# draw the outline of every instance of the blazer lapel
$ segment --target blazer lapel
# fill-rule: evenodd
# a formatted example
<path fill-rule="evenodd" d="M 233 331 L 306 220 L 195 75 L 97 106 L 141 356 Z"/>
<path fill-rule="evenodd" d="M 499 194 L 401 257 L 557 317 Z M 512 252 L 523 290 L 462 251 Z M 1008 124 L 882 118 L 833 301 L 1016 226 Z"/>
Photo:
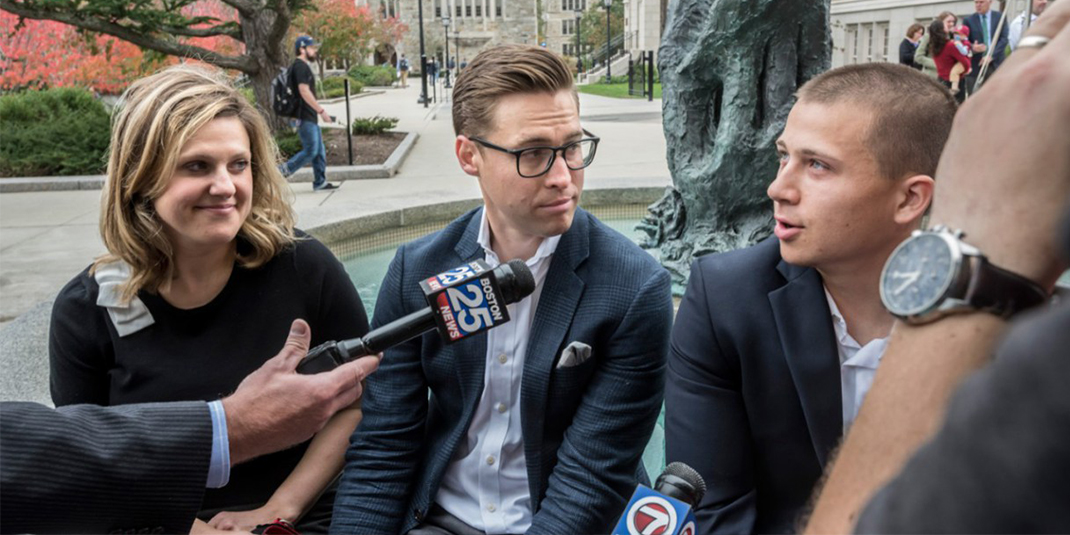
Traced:
<path fill-rule="evenodd" d="M 542 439 L 546 415 L 545 410 L 551 374 L 558 356 L 558 350 L 564 342 L 585 287 L 584 281 L 576 274 L 576 270 L 589 254 L 589 223 L 586 212 L 578 209 L 571 227 L 562 237 L 553 255 L 531 326 L 521 386 L 521 409 L 525 454 L 527 459 L 529 484 L 533 506 L 537 510 L 542 490 Z"/>
<path fill-rule="evenodd" d="M 841 376 L 837 347 L 822 283 L 816 270 L 795 266 L 781 261 L 777 268 L 787 281 L 786 285 L 768 294 L 783 351 L 798 393 L 816 454 L 822 466 L 826 464 L 830 452 L 836 445 L 842 433 L 842 413 Z"/>
<path fill-rule="evenodd" d="M 451 345 L 445 346 L 445 352 L 451 359 L 454 365 L 464 401 L 465 413 L 464 417 L 469 423 L 483 391 L 486 363 L 487 335 L 477 335 L 462 340 Z M 477 259 L 483 259 L 485 256 L 482 248 L 477 241 L 480 228 L 482 213 L 481 209 L 475 211 L 456 245 L 454 249 L 458 257 L 452 268 Z"/>

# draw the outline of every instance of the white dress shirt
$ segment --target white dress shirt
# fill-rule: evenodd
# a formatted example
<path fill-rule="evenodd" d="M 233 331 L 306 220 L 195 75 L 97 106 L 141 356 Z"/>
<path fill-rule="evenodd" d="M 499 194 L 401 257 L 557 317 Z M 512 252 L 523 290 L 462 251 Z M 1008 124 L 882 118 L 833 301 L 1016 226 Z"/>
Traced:
<path fill-rule="evenodd" d="M 1022 36 L 1023 31 L 1025 12 L 1016 17 L 1012 22 L 1009 29 L 1009 44 L 1012 51 L 1016 50 L 1018 44 Z M 1030 20 L 1030 24 L 1036 21 L 1037 15 L 1032 14 Z"/>
<path fill-rule="evenodd" d="M 560 240 L 560 236 L 545 239 L 532 258 L 525 260 L 536 281 L 536 289 L 529 297 L 507 307 L 510 322 L 487 331 L 486 367 L 483 393 L 467 432 L 445 473 L 435 501 L 442 508 L 472 527 L 492 535 L 527 532 L 533 520 L 521 423 L 521 381 L 531 325 L 553 254 Z M 502 263 L 492 249 L 489 225 L 484 208 L 481 215 L 481 225 L 477 240 L 484 250 L 486 262 L 493 267 Z"/>
<path fill-rule="evenodd" d="M 872 385 L 877 368 L 887 347 L 888 337 L 872 340 L 863 347 L 848 333 L 847 325 L 832 296 L 825 287 L 825 294 L 827 299 L 837 341 L 841 375 L 841 385 L 843 428 L 845 434 L 853 423 L 868 391 Z"/>

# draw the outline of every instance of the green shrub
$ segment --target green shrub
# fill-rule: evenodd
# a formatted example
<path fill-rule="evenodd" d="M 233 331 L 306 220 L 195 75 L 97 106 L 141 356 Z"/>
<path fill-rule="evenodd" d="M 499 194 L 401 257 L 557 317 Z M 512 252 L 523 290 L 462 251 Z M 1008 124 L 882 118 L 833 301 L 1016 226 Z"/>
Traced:
<path fill-rule="evenodd" d="M 105 158 L 110 136 L 109 114 L 102 103 L 87 90 L 71 88 L 41 90 L 0 95 L 0 176 L 31 176 L 101 174 L 106 166 Z"/>
<path fill-rule="evenodd" d="M 275 140 L 281 154 L 284 159 L 288 159 L 300 151 L 302 147 L 300 139 L 297 133 L 291 130 L 285 130 L 276 134 Z"/>
<path fill-rule="evenodd" d="M 344 85 L 346 77 L 337 76 L 324 79 L 322 84 L 323 98 L 327 99 L 341 97 L 345 96 Z M 363 88 L 363 84 L 350 78 L 350 94 L 353 95 L 361 92 Z"/>
<path fill-rule="evenodd" d="M 382 117 L 378 115 L 370 118 L 358 118 L 353 121 L 351 129 L 353 135 L 378 135 L 394 128 L 400 119 L 389 117 Z"/>
<path fill-rule="evenodd" d="M 359 82 L 365 87 L 374 86 L 380 87 L 385 86 L 391 86 L 397 78 L 397 73 L 393 67 L 363 65 L 359 65 L 350 68 L 347 74 L 350 78 Z"/>

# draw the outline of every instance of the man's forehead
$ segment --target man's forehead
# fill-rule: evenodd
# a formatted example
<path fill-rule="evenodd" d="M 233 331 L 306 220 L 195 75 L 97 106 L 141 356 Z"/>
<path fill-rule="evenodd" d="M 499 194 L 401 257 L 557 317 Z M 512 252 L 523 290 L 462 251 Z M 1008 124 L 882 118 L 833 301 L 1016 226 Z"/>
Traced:
<path fill-rule="evenodd" d="M 848 100 L 834 103 L 817 103 L 801 100 L 791 109 L 785 128 L 777 140 L 777 145 L 786 149 L 823 153 L 835 156 L 847 157 L 867 145 L 869 131 L 874 119 L 874 113 L 862 105 Z"/>
<path fill-rule="evenodd" d="M 582 133 L 579 119 L 578 108 L 570 91 L 563 90 L 554 94 L 542 92 L 536 93 L 517 93 L 502 97 L 496 104 L 493 112 L 492 131 L 496 137 L 506 137 L 515 142 L 547 139 L 560 134 L 560 130 L 570 130 L 569 135 Z"/>

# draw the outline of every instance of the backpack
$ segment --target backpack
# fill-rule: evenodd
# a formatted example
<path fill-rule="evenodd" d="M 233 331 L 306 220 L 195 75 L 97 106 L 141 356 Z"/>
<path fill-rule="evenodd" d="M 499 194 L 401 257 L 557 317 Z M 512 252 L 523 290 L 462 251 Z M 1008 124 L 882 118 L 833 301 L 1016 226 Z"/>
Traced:
<path fill-rule="evenodd" d="M 276 76 L 271 85 L 271 94 L 272 108 L 276 115 L 286 117 L 296 117 L 298 112 L 299 94 L 294 90 L 291 75 L 292 67 L 288 68 L 281 68 L 280 74 Z"/>
<path fill-rule="evenodd" d="M 407 59 L 403 59 L 400 61 L 400 65 L 399 67 L 401 71 L 408 71 L 410 68 L 409 63 Z"/>

